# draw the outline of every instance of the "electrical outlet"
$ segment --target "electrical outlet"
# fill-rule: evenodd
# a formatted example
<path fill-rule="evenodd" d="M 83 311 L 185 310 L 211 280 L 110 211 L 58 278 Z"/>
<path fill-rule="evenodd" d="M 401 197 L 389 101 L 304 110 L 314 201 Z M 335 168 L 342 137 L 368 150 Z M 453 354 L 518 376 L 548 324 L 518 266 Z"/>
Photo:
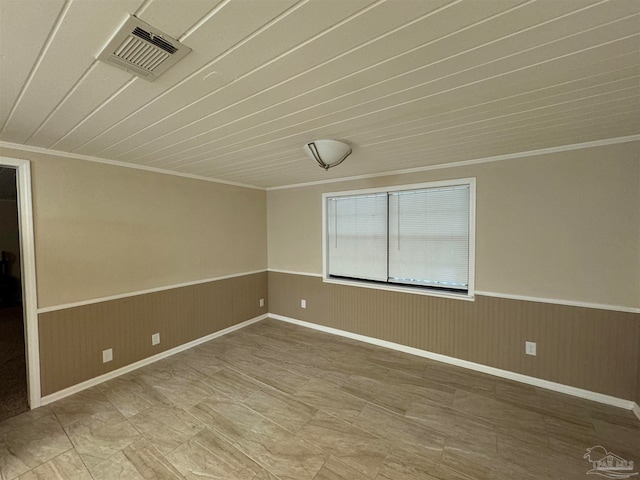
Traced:
<path fill-rule="evenodd" d="M 264 307 L 265 303 L 264 298 L 261 298 L 259 301 L 259 305 L 260 307 Z"/>
<path fill-rule="evenodd" d="M 525 343 L 525 353 L 528 355 L 536 356 L 536 348 L 537 346 L 535 342 L 531 342 L 527 341 Z"/>
<path fill-rule="evenodd" d="M 303 299 L 301 301 L 301 308 L 304 308 L 302 309 L 306 308 L 306 301 L 307 300 Z"/>
<path fill-rule="evenodd" d="M 103 350 L 102 355 L 103 359 L 103 363 L 105 363 L 109 362 L 113 360 L 113 353 L 112 348 L 110 348 L 106 350 Z"/>
<path fill-rule="evenodd" d="M 158 333 L 154 333 L 156 334 L 152 334 L 152 345 L 156 345 L 160 343 L 160 334 Z"/>

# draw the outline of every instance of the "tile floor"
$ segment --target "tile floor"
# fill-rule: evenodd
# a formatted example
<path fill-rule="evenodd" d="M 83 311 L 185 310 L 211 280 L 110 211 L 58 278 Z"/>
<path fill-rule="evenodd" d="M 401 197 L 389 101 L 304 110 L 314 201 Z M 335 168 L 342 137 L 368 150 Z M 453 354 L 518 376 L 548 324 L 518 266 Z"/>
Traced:
<path fill-rule="evenodd" d="M 628 411 L 598 404 L 268 319 L 50 405 L 0 423 L 0 472 L 2 480 L 69 479 L 158 479 L 291 480 L 536 479 L 586 479 L 591 465 L 583 456 L 588 448 L 599 444 L 640 467 L 640 422 Z"/>

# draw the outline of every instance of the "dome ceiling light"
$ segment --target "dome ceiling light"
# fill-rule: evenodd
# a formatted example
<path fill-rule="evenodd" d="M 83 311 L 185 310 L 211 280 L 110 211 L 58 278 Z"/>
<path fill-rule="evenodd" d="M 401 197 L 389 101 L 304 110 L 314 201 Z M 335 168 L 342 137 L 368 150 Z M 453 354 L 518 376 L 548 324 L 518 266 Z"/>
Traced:
<path fill-rule="evenodd" d="M 335 140 L 324 139 L 310 142 L 305 144 L 303 148 L 307 154 L 319 164 L 319 166 L 326 170 L 342 163 L 352 152 L 351 146 L 343 142 Z"/>

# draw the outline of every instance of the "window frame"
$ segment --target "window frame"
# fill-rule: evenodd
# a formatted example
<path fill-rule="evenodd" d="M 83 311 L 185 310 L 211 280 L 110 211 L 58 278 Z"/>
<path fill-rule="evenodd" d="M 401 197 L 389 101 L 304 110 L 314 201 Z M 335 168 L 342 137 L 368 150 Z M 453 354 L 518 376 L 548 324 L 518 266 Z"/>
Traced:
<path fill-rule="evenodd" d="M 323 282 L 333 284 L 353 286 L 389 291 L 473 301 L 475 297 L 475 268 L 476 192 L 476 177 L 463 178 L 430 182 L 379 187 L 363 189 L 331 192 L 322 193 L 322 274 Z M 354 279 L 333 278 L 328 275 L 328 237 L 327 210 L 328 198 L 333 197 L 363 195 L 436 188 L 456 186 L 458 185 L 469 185 L 469 246 L 468 287 L 467 292 L 458 293 L 451 291 L 441 290 L 436 287 L 415 286 L 395 283 L 386 283 Z"/>

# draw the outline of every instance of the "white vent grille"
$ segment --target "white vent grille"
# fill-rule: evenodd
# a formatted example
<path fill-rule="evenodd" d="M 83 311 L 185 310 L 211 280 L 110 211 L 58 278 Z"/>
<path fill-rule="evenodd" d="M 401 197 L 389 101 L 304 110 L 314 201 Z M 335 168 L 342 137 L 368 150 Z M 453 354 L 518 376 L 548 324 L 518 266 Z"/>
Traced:
<path fill-rule="evenodd" d="M 190 52 L 191 50 L 173 38 L 131 15 L 98 56 L 98 60 L 104 61 L 148 80 L 152 81 Z"/>

